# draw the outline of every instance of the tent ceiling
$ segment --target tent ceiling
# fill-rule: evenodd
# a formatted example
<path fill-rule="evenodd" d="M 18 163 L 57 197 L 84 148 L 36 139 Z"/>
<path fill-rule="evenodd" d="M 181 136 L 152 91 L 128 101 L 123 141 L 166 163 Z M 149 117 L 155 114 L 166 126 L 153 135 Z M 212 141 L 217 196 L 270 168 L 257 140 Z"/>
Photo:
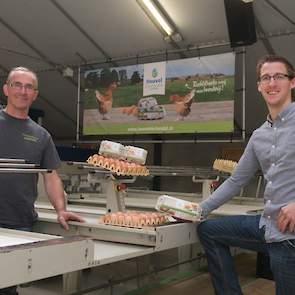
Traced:
<path fill-rule="evenodd" d="M 165 41 L 162 34 L 146 15 L 135 0 L 0 0 L 0 77 L 4 77 L 9 69 L 17 65 L 28 66 L 39 72 L 40 82 L 40 98 L 36 103 L 35 107 L 45 110 L 45 125 L 55 137 L 74 137 L 76 132 L 77 77 L 71 81 L 62 75 L 62 67 L 69 65 L 74 67 L 87 62 L 102 62 L 108 59 L 117 60 L 124 57 L 132 57 L 167 51 L 169 52 L 174 48 L 172 44 Z M 176 44 L 180 48 L 211 46 L 217 44 L 228 43 L 229 39 L 223 0 L 158 0 L 173 21 L 184 40 Z M 290 35 L 294 45 L 295 23 L 294 17 L 295 5 L 294 0 L 254 0 L 254 11 L 259 28 L 263 30 L 260 34 L 265 33 L 270 46 L 276 51 L 275 45 L 281 50 L 282 43 L 272 39 L 277 35 Z"/>

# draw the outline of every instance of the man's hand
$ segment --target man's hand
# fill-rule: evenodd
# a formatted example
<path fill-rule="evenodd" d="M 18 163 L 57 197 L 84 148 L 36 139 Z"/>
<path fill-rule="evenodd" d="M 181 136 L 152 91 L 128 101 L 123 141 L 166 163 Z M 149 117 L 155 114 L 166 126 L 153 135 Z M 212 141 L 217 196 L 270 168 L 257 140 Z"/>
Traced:
<path fill-rule="evenodd" d="M 59 214 L 58 215 L 57 219 L 58 221 L 62 226 L 65 230 L 69 230 L 69 226 L 67 222 L 68 221 L 72 220 L 73 221 L 84 222 L 84 219 L 77 214 L 74 213 L 69 211 L 61 211 L 57 213 Z"/>
<path fill-rule="evenodd" d="M 294 232 L 295 228 L 295 203 L 291 203 L 281 208 L 278 217 L 277 224 L 280 231 L 283 232 L 289 231 L 290 232 Z"/>

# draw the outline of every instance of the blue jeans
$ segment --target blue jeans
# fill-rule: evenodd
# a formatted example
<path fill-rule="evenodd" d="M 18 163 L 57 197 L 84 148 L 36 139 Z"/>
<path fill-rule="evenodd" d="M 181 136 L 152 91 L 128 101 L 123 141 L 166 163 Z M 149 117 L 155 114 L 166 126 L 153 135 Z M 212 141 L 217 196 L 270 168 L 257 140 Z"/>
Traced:
<path fill-rule="evenodd" d="M 231 256 L 230 247 L 239 247 L 245 249 L 266 253 L 270 256 L 270 263 L 276 285 L 276 295 L 290 295 L 295 294 L 295 240 L 289 240 L 281 242 L 270 243 L 266 243 L 264 237 L 264 229 L 259 229 L 259 225 L 260 215 L 255 216 L 251 215 L 239 215 L 237 216 L 230 216 L 207 220 L 199 224 L 197 228 L 198 235 L 207 257 L 209 271 L 212 280 L 216 295 L 241 295 L 242 293 L 235 269 L 233 257 Z"/>
<path fill-rule="evenodd" d="M 3 288 L 5 289 L 0 289 L 0 295 L 18 295 L 17 288 L 17 286 L 11 286 L 13 287 Z M 17 229 L 17 230 L 28 231 L 32 231 L 32 228 L 28 227 L 23 227 L 17 228 L 1 224 L 0 223 L 0 228 Z"/>

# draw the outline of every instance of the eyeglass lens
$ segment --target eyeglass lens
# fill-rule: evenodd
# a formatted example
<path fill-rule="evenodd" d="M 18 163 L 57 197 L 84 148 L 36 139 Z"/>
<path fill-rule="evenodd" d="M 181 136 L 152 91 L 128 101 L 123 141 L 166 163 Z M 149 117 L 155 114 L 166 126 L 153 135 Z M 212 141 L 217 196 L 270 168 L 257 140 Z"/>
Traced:
<path fill-rule="evenodd" d="M 30 84 L 27 84 L 23 85 L 22 83 L 18 82 L 12 82 L 11 81 L 10 86 L 16 89 L 21 91 L 23 88 L 27 91 L 31 91 L 35 90 L 35 89 L 34 85 Z"/>
<path fill-rule="evenodd" d="M 271 79 L 273 79 L 275 81 L 282 81 L 288 79 L 289 79 L 289 75 L 281 73 L 277 73 L 273 75 L 265 75 L 260 78 L 260 81 L 264 83 L 270 83 Z"/>

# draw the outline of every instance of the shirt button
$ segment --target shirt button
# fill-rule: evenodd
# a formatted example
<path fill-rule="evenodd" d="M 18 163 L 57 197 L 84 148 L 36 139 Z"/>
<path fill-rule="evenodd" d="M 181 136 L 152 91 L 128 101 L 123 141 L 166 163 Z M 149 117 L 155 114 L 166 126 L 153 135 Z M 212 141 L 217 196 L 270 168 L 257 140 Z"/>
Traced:
<path fill-rule="evenodd" d="M 273 150 L 275 147 L 275 145 L 272 145 Z"/>
<path fill-rule="evenodd" d="M 270 219 L 272 217 L 268 215 L 267 218 Z"/>
<path fill-rule="evenodd" d="M 274 131 L 278 130 L 277 129 L 277 127 L 274 127 Z"/>
<path fill-rule="evenodd" d="M 271 166 L 274 167 L 275 166 L 275 162 L 274 164 L 273 162 Z"/>
<path fill-rule="evenodd" d="M 272 183 L 272 181 L 269 181 L 270 186 Z"/>
<path fill-rule="evenodd" d="M 285 119 L 283 116 L 281 120 L 284 121 Z"/>
<path fill-rule="evenodd" d="M 271 200 L 267 200 L 267 203 L 271 203 Z"/>

